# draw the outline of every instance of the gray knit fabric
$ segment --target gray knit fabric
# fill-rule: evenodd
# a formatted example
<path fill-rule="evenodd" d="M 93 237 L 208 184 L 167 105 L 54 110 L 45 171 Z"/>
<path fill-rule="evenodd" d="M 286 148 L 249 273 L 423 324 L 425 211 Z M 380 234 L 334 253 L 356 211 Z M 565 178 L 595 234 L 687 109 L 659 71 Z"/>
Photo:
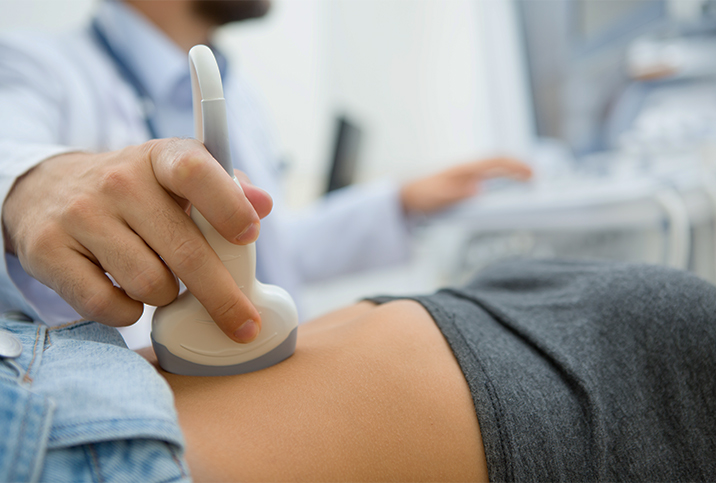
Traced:
<path fill-rule="evenodd" d="M 660 267 L 596 262 L 521 260 L 493 265 L 464 288 L 443 290 L 431 296 L 403 297 L 417 300 L 429 311 L 451 346 L 470 387 L 482 433 L 491 481 L 716 481 L 716 288 L 690 274 Z M 372 299 L 380 304 L 395 298 L 381 297 Z"/>

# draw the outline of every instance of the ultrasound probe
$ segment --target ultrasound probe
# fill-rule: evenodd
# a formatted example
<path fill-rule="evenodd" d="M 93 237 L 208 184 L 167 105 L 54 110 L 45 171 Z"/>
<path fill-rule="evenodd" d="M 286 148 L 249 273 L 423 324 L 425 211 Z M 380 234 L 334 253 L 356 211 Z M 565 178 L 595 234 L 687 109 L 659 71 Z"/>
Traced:
<path fill-rule="evenodd" d="M 169 305 L 157 308 L 153 317 L 151 338 L 160 366 L 166 371 L 182 375 L 211 376 L 239 374 L 259 370 L 280 362 L 293 354 L 296 343 L 298 319 L 295 303 L 285 290 L 277 286 L 260 283 L 255 279 L 256 263 L 255 243 L 242 246 L 236 245 L 223 238 L 193 206 L 190 216 L 230 273 L 238 286 L 261 314 L 261 331 L 255 340 L 244 344 L 235 342 L 222 332 L 199 301 L 187 289 Z M 220 73 L 213 53 L 206 45 L 196 45 L 189 53 L 196 137 L 237 183 L 230 154 L 226 107 Z"/>

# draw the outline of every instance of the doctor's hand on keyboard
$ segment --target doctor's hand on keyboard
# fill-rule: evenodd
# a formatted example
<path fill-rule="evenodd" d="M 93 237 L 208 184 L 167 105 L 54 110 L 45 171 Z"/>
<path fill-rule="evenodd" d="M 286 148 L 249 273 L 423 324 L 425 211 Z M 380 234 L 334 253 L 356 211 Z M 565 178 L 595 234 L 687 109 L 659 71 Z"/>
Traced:
<path fill-rule="evenodd" d="M 236 173 L 241 182 L 240 188 L 197 140 L 163 139 L 103 154 L 71 153 L 49 158 L 18 179 L 7 198 L 2 212 L 7 252 L 16 254 L 27 273 L 55 290 L 83 317 L 113 326 L 131 325 L 142 315 L 143 303 L 160 306 L 168 304 L 176 298 L 179 288 L 175 274 L 182 280 L 227 335 L 238 342 L 248 342 L 258 335 L 239 332 L 245 341 L 234 334 L 248 320 L 260 321 L 258 312 L 235 284 L 230 275 L 185 211 L 193 204 L 228 241 L 241 245 L 256 241 L 261 219 L 271 211 L 272 201 L 267 193 L 251 185 L 241 173 Z"/>
<path fill-rule="evenodd" d="M 400 194 L 404 210 L 408 213 L 419 213 L 428 214 L 438 212 L 479 193 L 481 181 L 502 177 L 509 178 L 520 181 L 526 181 L 532 177 L 532 171 L 529 166 L 515 159 L 503 157 L 495 157 L 457 165 L 432 175 L 412 181 L 402 187 Z"/>

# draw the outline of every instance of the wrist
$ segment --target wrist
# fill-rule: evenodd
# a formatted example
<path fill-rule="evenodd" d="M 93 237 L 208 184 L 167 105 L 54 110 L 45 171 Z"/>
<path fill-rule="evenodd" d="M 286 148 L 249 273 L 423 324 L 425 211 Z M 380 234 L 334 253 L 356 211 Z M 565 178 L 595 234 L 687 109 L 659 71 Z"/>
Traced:
<path fill-rule="evenodd" d="M 14 226 L 13 221 L 19 216 L 22 209 L 22 203 L 17 201 L 18 186 L 22 184 L 29 174 L 35 170 L 38 166 L 34 166 L 28 171 L 16 178 L 9 191 L 3 204 L 2 211 L 2 225 L 4 248 L 5 253 L 16 255 L 14 239 L 8 226 L 9 224 Z"/>

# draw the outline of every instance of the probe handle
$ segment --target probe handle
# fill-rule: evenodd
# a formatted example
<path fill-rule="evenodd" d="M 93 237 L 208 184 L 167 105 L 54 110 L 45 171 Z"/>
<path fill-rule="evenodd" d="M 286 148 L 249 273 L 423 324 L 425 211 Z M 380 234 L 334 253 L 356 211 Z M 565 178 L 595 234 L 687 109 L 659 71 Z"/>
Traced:
<path fill-rule="evenodd" d="M 212 51 L 206 45 L 196 45 L 189 51 L 189 60 L 191 76 L 194 121 L 196 138 L 202 142 L 215 159 L 221 164 L 229 175 L 233 177 L 233 166 L 230 153 L 227 119 L 227 114 L 220 72 Z"/>

